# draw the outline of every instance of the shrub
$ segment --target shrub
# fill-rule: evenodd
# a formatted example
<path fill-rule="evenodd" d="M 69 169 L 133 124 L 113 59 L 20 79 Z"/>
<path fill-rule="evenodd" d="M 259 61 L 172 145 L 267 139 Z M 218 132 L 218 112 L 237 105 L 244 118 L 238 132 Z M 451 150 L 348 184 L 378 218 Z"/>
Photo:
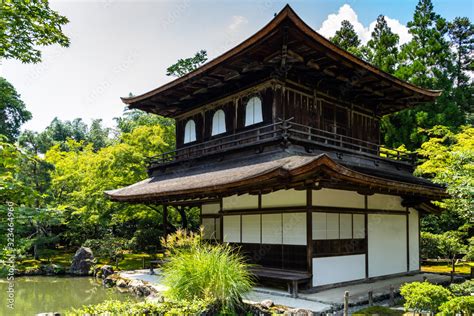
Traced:
<path fill-rule="evenodd" d="M 99 239 L 89 239 L 84 242 L 83 246 L 91 248 L 93 252 L 94 256 L 113 261 L 123 256 L 123 250 L 127 248 L 128 240 L 121 238 L 115 237 L 108 235 L 103 238 Z"/>
<path fill-rule="evenodd" d="M 109 300 L 96 305 L 92 305 L 84 306 L 79 309 L 74 309 L 66 313 L 66 315 L 108 315 L 135 315 L 139 316 L 146 315 L 174 315 L 178 316 L 185 315 L 201 315 L 205 313 L 212 304 L 212 302 L 204 300 L 182 301 L 168 301 L 161 303 L 157 303 L 141 302 L 137 303 L 128 301 L 124 302 L 113 300 Z"/>
<path fill-rule="evenodd" d="M 463 315 L 472 315 L 474 312 L 474 296 L 459 296 L 461 297 L 456 297 L 444 303 L 439 307 L 440 311 L 439 315 L 448 316 L 455 316 L 460 314 Z"/>
<path fill-rule="evenodd" d="M 466 254 L 465 259 L 469 261 L 474 261 L 474 237 L 471 237 L 469 240 L 469 245 L 468 245 Z"/>
<path fill-rule="evenodd" d="M 421 232 L 420 239 L 420 243 L 421 257 L 425 259 L 433 258 L 437 258 L 442 256 L 440 248 L 440 243 L 441 235 L 434 234 L 427 232 Z"/>
<path fill-rule="evenodd" d="M 474 294 L 474 280 L 469 280 L 459 284 L 451 284 L 449 288 L 452 293 L 456 296 L 463 296 L 472 295 L 473 292 Z"/>
<path fill-rule="evenodd" d="M 451 294 L 449 290 L 441 286 L 432 284 L 426 281 L 424 282 L 419 282 L 407 283 L 403 285 L 400 289 L 401 294 L 404 298 L 405 302 L 404 306 L 406 310 L 411 309 L 417 312 L 437 312 L 440 306 L 451 298 Z"/>
<path fill-rule="evenodd" d="M 211 245 L 201 241 L 199 234 L 186 235 L 183 231 L 179 231 L 162 242 L 171 254 L 170 259 L 163 267 L 163 283 L 168 286 L 167 297 L 175 300 L 190 299 L 204 299 L 209 298 L 214 301 L 218 307 L 224 311 L 234 311 L 241 303 L 241 296 L 252 289 L 253 283 L 252 277 L 248 270 L 248 266 L 240 255 L 228 245 L 219 244 Z"/>

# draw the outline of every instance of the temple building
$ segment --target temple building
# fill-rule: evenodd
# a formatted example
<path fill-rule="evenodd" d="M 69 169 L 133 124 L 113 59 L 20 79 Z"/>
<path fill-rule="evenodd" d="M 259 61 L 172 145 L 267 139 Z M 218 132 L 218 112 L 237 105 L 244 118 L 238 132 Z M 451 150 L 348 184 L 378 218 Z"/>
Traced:
<path fill-rule="evenodd" d="M 106 192 L 110 199 L 121 202 L 146 203 L 177 207 L 188 206 L 200 207 L 204 238 L 238 245 L 251 263 L 258 264 L 257 275 L 292 282 L 294 288 L 300 283 L 316 289 L 348 282 L 358 282 L 420 271 L 419 247 L 420 213 L 438 211 L 431 202 L 448 197 L 444 189 L 426 180 L 412 175 L 416 161 L 416 155 L 383 147 L 380 138 L 380 117 L 427 102 L 433 102 L 441 92 L 423 89 L 398 79 L 339 48 L 309 27 L 287 6 L 264 27 L 242 43 L 190 73 L 142 95 L 121 99 L 131 108 L 176 119 L 176 150 L 159 155 L 150 161 L 147 179 L 127 187 Z"/>

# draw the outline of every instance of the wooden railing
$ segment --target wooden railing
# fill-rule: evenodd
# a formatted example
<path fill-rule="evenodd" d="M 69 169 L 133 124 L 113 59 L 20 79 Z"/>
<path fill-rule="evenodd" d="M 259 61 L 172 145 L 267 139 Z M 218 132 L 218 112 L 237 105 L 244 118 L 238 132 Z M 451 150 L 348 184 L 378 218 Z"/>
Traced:
<path fill-rule="evenodd" d="M 189 160 L 213 154 L 217 154 L 233 150 L 238 150 L 247 147 L 278 141 L 285 145 L 291 143 L 300 144 L 307 148 L 312 147 L 324 147 L 330 149 L 339 150 L 343 149 L 355 153 L 411 163 L 415 164 L 416 156 L 414 153 L 404 152 L 393 149 L 389 149 L 377 144 L 363 140 L 300 124 L 293 122 L 292 119 L 288 119 L 233 134 L 215 138 L 202 143 L 188 146 L 156 156 L 149 158 L 148 162 L 151 168 L 166 165 L 176 162 Z"/>

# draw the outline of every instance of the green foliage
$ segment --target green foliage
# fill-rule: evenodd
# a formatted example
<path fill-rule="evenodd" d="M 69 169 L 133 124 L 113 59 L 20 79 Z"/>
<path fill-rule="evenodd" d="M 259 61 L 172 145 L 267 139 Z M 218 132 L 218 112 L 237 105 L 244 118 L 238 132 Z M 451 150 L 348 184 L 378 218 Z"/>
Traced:
<path fill-rule="evenodd" d="M 125 302 L 110 300 L 99 304 L 86 306 L 79 309 L 75 309 L 66 313 L 66 315 L 104 315 L 133 315 L 137 316 L 148 315 L 174 315 L 178 316 L 185 315 L 200 315 L 209 309 L 213 302 L 209 300 L 192 300 L 170 301 L 166 301 L 162 303 L 153 303 L 141 302 L 137 303 L 133 302 Z"/>
<path fill-rule="evenodd" d="M 395 69 L 398 59 L 398 48 L 399 36 L 392 32 L 391 28 L 388 26 L 384 16 L 379 14 L 373 33 L 372 31 L 371 37 L 366 46 L 361 49 L 366 60 L 378 68 L 391 74 L 395 73 Z"/>
<path fill-rule="evenodd" d="M 407 310 L 411 309 L 417 312 L 438 312 L 440 306 L 452 297 L 450 291 L 439 285 L 435 285 L 428 282 L 414 282 L 404 284 L 400 289 L 401 294 L 405 300 L 404 308 Z"/>
<path fill-rule="evenodd" d="M 468 126 L 463 128 L 460 133 L 455 134 L 445 127 L 438 126 L 429 131 L 430 139 L 422 145 L 418 153 L 426 159 L 422 164 L 417 167 L 416 174 L 429 177 L 436 183 L 447 185 L 447 190 L 453 198 L 445 200 L 442 206 L 456 212 L 461 216 L 468 219 L 472 214 L 474 207 L 474 128 Z"/>
<path fill-rule="evenodd" d="M 449 290 L 456 296 L 468 296 L 472 294 L 474 294 L 474 280 L 469 280 L 459 284 L 452 284 L 449 286 Z"/>
<path fill-rule="evenodd" d="M 404 143 L 408 149 L 413 150 L 419 147 L 428 137 L 422 132 L 438 125 L 445 125 L 454 129 L 466 123 L 466 113 L 461 110 L 460 103 L 465 102 L 458 99 L 455 92 L 456 88 L 452 79 L 453 71 L 453 55 L 450 49 L 450 44 L 446 37 L 448 26 L 447 22 L 436 13 L 430 0 L 420 0 L 414 13 L 413 20 L 407 23 L 410 33 L 413 37 L 411 41 L 401 47 L 398 60 L 398 65 L 395 76 L 424 88 L 444 90 L 442 94 L 435 102 L 423 104 L 388 116 L 383 119 L 382 126 L 384 137 L 384 143 L 390 147 L 396 147 Z"/>
<path fill-rule="evenodd" d="M 459 297 L 455 297 L 444 303 L 439 307 L 440 313 L 436 315 L 446 316 L 467 315 L 472 315 L 474 312 L 474 296 L 461 296 Z"/>
<path fill-rule="evenodd" d="M 24 102 L 20 99 L 20 95 L 16 91 L 14 87 L 4 78 L 0 77 L 0 133 L 6 136 L 10 142 L 15 141 L 20 131 L 20 126 L 31 118 L 31 113 L 27 111 Z"/>
<path fill-rule="evenodd" d="M 467 249 L 466 257 L 465 259 L 469 261 L 474 261 L 474 237 L 471 237 L 469 240 L 469 241 Z"/>
<path fill-rule="evenodd" d="M 396 310 L 391 309 L 387 307 L 379 306 L 372 306 L 360 310 L 352 314 L 353 316 L 372 315 L 391 315 L 400 316 L 404 314 L 403 312 Z"/>
<path fill-rule="evenodd" d="M 83 246 L 91 248 L 95 257 L 99 257 L 105 259 L 107 259 L 113 262 L 115 259 L 123 257 L 123 251 L 127 248 L 128 240 L 122 238 L 116 237 L 109 235 L 107 235 L 99 239 L 89 239 L 84 242 Z"/>
<path fill-rule="evenodd" d="M 450 231 L 442 234 L 434 234 L 426 232 L 421 232 L 420 247 L 421 253 L 421 257 L 427 259 L 431 259 L 439 257 L 449 259 L 453 259 L 456 254 L 462 253 L 465 249 L 458 232 L 454 231 Z"/>
<path fill-rule="evenodd" d="M 347 20 L 343 20 L 341 23 L 341 28 L 337 31 L 334 36 L 330 38 L 333 43 L 339 47 L 356 55 L 360 55 L 359 49 L 358 49 L 361 42 L 357 34 L 354 29 L 353 25 Z"/>
<path fill-rule="evenodd" d="M 2 12 L 2 22 L 0 25 L 0 58 L 10 58 L 17 59 L 24 63 L 36 63 L 41 61 L 41 53 L 38 47 L 58 44 L 64 47 L 69 46 L 69 39 L 62 31 L 62 26 L 68 23 L 68 19 L 50 8 L 48 1 L 20 1 L 6 0 L 1 2 L 0 7 L 0 12 Z"/>
<path fill-rule="evenodd" d="M 163 283 L 169 287 L 166 296 L 174 300 L 191 299 L 203 300 L 211 297 L 222 310 L 231 312 L 236 310 L 241 301 L 242 295 L 252 289 L 253 281 L 247 265 L 239 254 L 227 244 L 220 244 L 212 245 L 201 242 L 199 234 L 191 234 L 187 237 L 185 232 L 179 231 L 175 234 L 170 236 L 164 243 L 171 253 L 170 259 L 163 267 Z"/>
<path fill-rule="evenodd" d="M 200 50 L 192 57 L 183 59 L 179 59 L 176 63 L 172 65 L 167 68 L 167 76 L 181 77 L 196 69 L 206 62 L 208 58 L 206 50 Z"/>

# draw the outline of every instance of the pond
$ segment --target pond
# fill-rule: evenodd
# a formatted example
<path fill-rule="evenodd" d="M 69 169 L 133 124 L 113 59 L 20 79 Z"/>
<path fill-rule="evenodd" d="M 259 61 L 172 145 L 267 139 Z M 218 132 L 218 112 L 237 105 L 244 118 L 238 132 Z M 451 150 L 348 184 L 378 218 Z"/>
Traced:
<path fill-rule="evenodd" d="M 108 299 L 121 300 L 130 300 L 137 301 L 137 298 L 130 294 L 126 293 L 120 293 L 116 288 L 108 289 L 103 287 L 100 282 L 93 278 L 89 277 L 69 277 L 41 276 L 25 277 L 15 277 L 14 285 L 15 305 L 13 310 L 7 307 L 7 291 L 9 284 L 5 279 L 0 279 L 0 315 L 18 315 L 24 316 L 35 315 L 42 312 L 58 312 L 62 313 L 72 308 L 78 308 L 83 305 L 96 304 Z"/>

